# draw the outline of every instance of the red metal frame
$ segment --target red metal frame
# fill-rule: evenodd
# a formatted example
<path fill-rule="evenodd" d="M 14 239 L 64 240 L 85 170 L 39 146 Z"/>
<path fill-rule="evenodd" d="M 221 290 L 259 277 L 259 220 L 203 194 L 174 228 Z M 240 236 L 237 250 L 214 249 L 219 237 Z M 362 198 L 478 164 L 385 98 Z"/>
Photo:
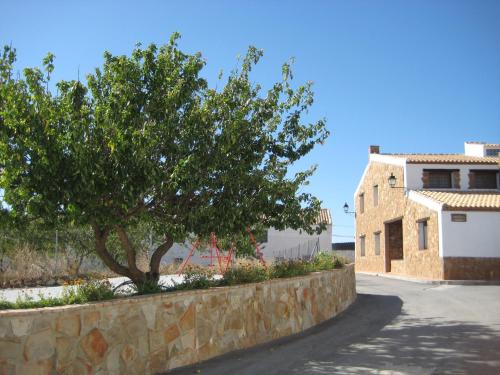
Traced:
<path fill-rule="evenodd" d="M 188 257 L 182 262 L 177 272 L 178 275 L 180 275 L 183 271 L 190 259 L 194 254 L 194 253 L 199 246 L 200 245 L 200 241 L 199 238 L 192 244 L 189 254 L 188 252 Z"/>
<path fill-rule="evenodd" d="M 267 265 L 263 257 L 263 254 L 257 242 L 256 241 L 254 236 L 250 229 L 251 228 L 247 228 L 247 232 L 249 235 L 250 239 L 256 250 L 256 254 L 261 263 L 264 267 L 266 269 L 267 269 Z"/>
<path fill-rule="evenodd" d="M 226 273 L 233 258 L 235 247 L 233 242 L 226 256 L 218 246 L 216 234 L 212 233 L 210 237 L 210 255 L 202 255 L 201 257 L 205 259 L 210 259 L 210 267 L 213 267 L 214 253 L 217 260 L 220 275 Z M 186 266 L 194 254 L 200 243 L 199 237 L 192 245 L 187 257 L 181 264 L 177 272 L 178 275 L 182 274 Z M 263 254 L 250 229 L 248 227 L 247 232 L 251 241 L 255 248 L 255 254 L 263 266 L 267 269 L 266 263 L 263 257 Z"/>

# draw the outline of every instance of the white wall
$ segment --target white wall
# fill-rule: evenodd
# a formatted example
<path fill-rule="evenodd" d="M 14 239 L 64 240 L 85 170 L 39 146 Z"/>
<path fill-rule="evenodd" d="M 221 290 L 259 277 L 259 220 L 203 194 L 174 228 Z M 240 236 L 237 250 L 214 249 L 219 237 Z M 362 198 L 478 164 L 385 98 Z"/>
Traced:
<path fill-rule="evenodd" d="M 188 257 L 192 244 L 189 242 L 183 243 L 185 244 L 174 243 L 172 247 L 162 259 L 162 264 L 166 264 L 173 263 L 176 258 L 181 258 L 184 260 Z M 201 251 L 198 248 L 195 252 L 189 262 L 193 264 L 204 265 L 210 265 L 210 259 L 202 257 L 210 255 L 209 251 Z M 217 264 L 217 260 L 214 253 L 214 259 L 213 264 Z"/>
<path fill-rule="evenodd" d="M 488 211 L 476 212 L 468 211 L 462 212 L 442 211 L 442 246 L 443 252 L 442 256 L 447 257 L 496 257 L 500 258 L 500 212 L 486 212 Z M 462 213 L 467 215 L 467 222 L 451 222 L 451 213 Z"/>
<path fill-rule="evenodd" d="M 460 190 L 469 190 L 469 177 L 468 175 L 471 169 L 477 169 L 494 170 L 499 168 L 494 165 L 470 164 L 466 165 L 458 164 L 407 164 L 406 166 L 405 181 L 407 189 L 423 189 L 422 175 L 424 169 L 458 169 L 460 172 Z"/>
<path fill-rule="evenodd" d="M 268 230 L 268 242 L 260 246 L 266 260 L 272 260 L 274 257 L 274 251 L 278 251 L 293 248 L 299 245 L 303 245 L 309 241 L 319 239 L 320 246 L 320 250 L 331 250 L 332 244 L 332 225 L 327 225 L 325 230 L 320 234 L 309 235 L 305 232 L 296 231 L 291 229 L 287 229 L 280 231 L 273 228 Z M 173 263 L 175 258 L 179 258 L 186 259 L 189 253 L 191 247 L 191 243 L 187 242 L 184 244 L 175 243 L 172 247 L 162 259 L 162 264 Z M 201 252 L 197 249 L 189 262 L 193 264 L 206 265 L 210 264 L 210 259 L 205 258 L 210 254 L 208 251 Z M 217 260 L 214 255 L 213 263 L 217 265 Z"/>
<path fill-rule="evenodd" d="M 401 167 L 405 167 L 406 164 L 406 160 L 402 158 L 389 156 L 390 155 L 370 154 L 369 157 L 369 161 L 365 168 L 361 178 L 354 193 L 354 201 L 355 203 L 357 198 L 359 194 L 359 191 L 372 162 L 376 162 L 393 165 Z M 385 180 L 389 179 L 389 174 Z"/>
<path fill-rule="evenodd" d="M 484 157 L 485 155 L 485 145 L 480 143 L 471 143 L 465 142 L 464 145 L 464 154 L 469 156 L 473 156 Z"/>
<path fill-rule="evenodd" d="M 291 229 L 286 229 L 281 231 L 271 228 L 268 231 L 268 242 L 262 245 L 262 249 L 265 259 L 272 259 L 274 256 L 274 252 L 289 249 L 297 246 L 300 244 L 304 244 L 309 241 L 319 239 L 320 246 L 320 250 L 331 250 L 332 244 L 332 225 L 327 225 L 325 230 L 320 234 L 309 235 L 304 231 L 299 231 Z"/>

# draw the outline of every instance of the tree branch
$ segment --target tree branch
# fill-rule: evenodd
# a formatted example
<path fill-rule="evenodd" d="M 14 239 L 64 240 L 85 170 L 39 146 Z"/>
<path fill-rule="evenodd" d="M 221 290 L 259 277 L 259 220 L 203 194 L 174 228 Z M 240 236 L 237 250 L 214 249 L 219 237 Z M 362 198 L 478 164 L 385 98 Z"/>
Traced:
<path fill-rule="evenodd" d="M 151 277 L 155 278 L 159 278 L 159 269 L 162 257 L 166 254 L 173 244 L 173 240 L 170 236 L 166 235 L 165 240 L 161 245 L 157 247 L 152 256 L 150 262 L 150 273 Z"/>
<path fill-rule="evenodd" d="M 117 233 L 121 244 L 126 253 L 128 266 L 131 273 L 136 279 L 144 278 L 145 273 L 138 269 L 136 262 L 136 253 L 134 248 L 125 230 L 122 226 L 116 226 Z"/>
<path fill-rule="evenodd" d="M 109 228 L 105 228 L 101 229 L 96 223 L 92 225 L 94 231 L 95 237 L 95 246 L 96 252 L 101 259 L 111 270 L 120 275 L 128 277 L 132 279 L 131 273 L 129 269 L 123 266 L 116 261 L 107 250 L 106 245 L 107 239 L 109 235 Z"/>

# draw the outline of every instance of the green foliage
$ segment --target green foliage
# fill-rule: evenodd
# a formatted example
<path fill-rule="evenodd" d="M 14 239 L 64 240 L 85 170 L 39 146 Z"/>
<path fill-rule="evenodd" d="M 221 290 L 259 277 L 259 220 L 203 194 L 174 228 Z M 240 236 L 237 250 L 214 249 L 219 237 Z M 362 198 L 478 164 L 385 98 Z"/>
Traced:
<path fill-rule="evenodd" d="M 315 257 L 313 261 L 313 267 L 315 271 L 333 269 L 334 267 L 334 258 L 331 253 L 325 252 L 319 252 Z"/>
<path fill-rule="evenodd" d="M 66 289 L 64 294 L 62 298 L 72 302 L 69 303 L 84 303 L 94 301 L 98 301 L 107 300 L 115 298 L 115 294 L 113 289 L 110 283 L 106 280 L 90 280 L 78 285 L 77 285 L 75 289 Z"/>
<path fill-rule="evenodd" d="M 40 308 L 47 307 L 62 306 L 71 303 L 66 300 L 62 298 L 50 297 L 46 297 L 40 296 L 39 300 L 35 300 L 29 297 L 25 296 L 23 297 L 19 297 L 13 305 L 8 308 L 21 309 Z"/>
<path fill-rule="evenodd" d="M 19 296 L 15 303 L 2 300 L 0 300 L 0 310 L 5 309 L 24 309 L 60 306 L 72 304 L 81 304 L 96 301 L 110 300 L 117 297 L 108 281 L 91 280 L 73 287 L 67 287 L 64 291 L 61 297 L 47 297 L 40 295 L 38 301 L 28 296 Z"/>
<path fill-rule="evenodd" d="M 291 260 L 275 263 L 267 269 L 257 263 L 249 263 L 230 269 L 224 274 L 222 279 L 215 279 L 213 271 L 197 267 L 188 267 L 185 272 L 185 278 L 183 282 L 166 287 L 160 283 L 145 281 L 141 283 L 127 282 L 113 289 L 108 281 L 91 280 L 72 288 L 67 288 L 60 298 L 45 297 L 41 295 L 36 301 L 26 296 L 18 298 L 15 303 L 0 300 L 0 309 L 17 309 L 45 307 L 87 303 L 86 302 L 107 300 L 128 295 L 141 295 L 200 289 L 206 289 L 219 286 L 229 286 L 263 281 L 275 278 L 283 278 L 307 275 L 311 272 L 334 269 L 343 267 L 347 260 L 343 260 L 339 257 L 326 252 L 320 252 L 312 262 L 308 262 L 300 260 Z M 122 292 L 116 292 L 123 287 L 129 287 L 129 289 L 122 289 Z"/>
<path fill-rule="evenodd" d="M 319 252 L 315 257 L 312 264 L 314 271 L 328 270 L 336 268 L 341 268 L 347 263 L 345 259 L 342 259 L 338 256 L 329 252 Z"/>
<path fill-rule="evenodd" d="M 341 268 L 346 264 L 347 264 L 346 260 L 344 260 L 337 256 L 334 256 L 333 259 L 333 268 Z"/>
<path fill-rule="evenodd" d="M 248 264 L 243 266 L 237 267 L 230 269 L 223 275 L 222 284 L 227 285 L 233 285 L 266 281 L 269 277 L 267 270 L 263 266 L 257 265 Z"/>
<path fill-rule="evenodd" d="M 167 291 L 191 290 L 196 289 L 207 289 L 211 287 L 219 286 L 221 281 L 214 279 L 214 272 L 212 271 L 196 267 L 188 267 L 184 273 L 184 280 L 182 283 L 176 284 L 170 287 L 167 287 Z"/>
<path fill-rule="evenodd" d="M 141 282 L 136 282 L 128 281 L 119 285 L 119 286 L 114 289 L 115 293 L 116 292 L 121 289 L 123 290 L 122 293 L 125 294 L 144 295 L 161 293 L 169 290 L 163 284 L 155 281 L 148 280 L 144 280 Z"/>
<path fill-rule="evenodd" d="M 0 310 L 13 309 L 15 308 L 15 303 L 10 302 L 5 300 L 0 300 Z"/>
<path fill-rule="evenodd" d="M 269 272 L 271 278 L 282 278 L 298 276 L 305 275 L 309 273 L 314 270 L 312 263 L 301 260 L 284 260 L 286 261 L 277 262 L 273 264 L 270 268 Z"/>
<path fill-rule="evenodd" d="M 311 233 L 320 205 L 319 199 L 302 191 L 316 167 L 290 175 L 288 168 L 329 136 L 323 119 L 308 124 L 301 119 L 313 103 L 312 84 L 292 85 L 291 62 L 282 66 L 282 78 L 265 91 L 250 79 L 250 73 L 263 55 L 261 50 L 250 47 L 240 66 L 229 74 L 217 89 L 210 88 L 200 74 L 205 64 L 201 54 L 186 54 L 177 47 L 178 34 L 173 34 L 169 42 L 161 47 L 152 44 L 145 48 L 138 45 L 129 56 L 115 56 L 105 51 L 103 66 L 87 76 L 85 81 L 59 81 L 56 94 L 47 89 L 54 69 L 54 56 L 50 54 L 44 59 L 42 68 L 26 68 L 20 78 L 14 77 L 15 50 L 6 46 L 0 57 L 0 186 L 4 191 L 0 219 L 18 223 L 40 219 L 48 226 L 73 225 L 92 228 L 98 254 L 112 270 L 139 282 L 146 277 L 157 282 L 160 259 L 174 241 L 183 241 L 191 234 L 207 238 L 212 232 L 233 242 L 240 240 L 248 227 L 301 228 Z M 142 223 L 151 227 L 161 242 L 153 255 L 148 274 L 139 270 L 135 265 L 136 245 L 125 235 Z M 121 256 L 106 246 L 120 233 Z"/>

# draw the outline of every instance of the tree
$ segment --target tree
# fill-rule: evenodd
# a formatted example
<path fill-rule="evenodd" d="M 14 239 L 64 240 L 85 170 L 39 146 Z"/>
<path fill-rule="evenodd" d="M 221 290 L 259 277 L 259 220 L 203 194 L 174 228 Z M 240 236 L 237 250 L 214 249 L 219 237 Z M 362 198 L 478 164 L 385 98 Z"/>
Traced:
<path fill-rule="evenodd" d="M 239 68 L 230 73 L 221 89 L 212 89 L 200 75 L 205 63 L 200 54 L 186 54 L 177 47 L 178 34 L 174 34 L 166 45 L 159 47 L 153 44 L 144 49 L 138 44 L 130 56 L 115 56 L 105 51 L 103 67 L 88 75 L 86 83 L 78 81 L 60 81 L 49 91 L 50 77 L 54 69 L 54 57 L 50 52 L 43 61 L 43 68 L 25 68 L 22 77 L 14 77 L 15 50 L 5 46 L 0 62 L 0 188 L 4 190 L 2 216 L 17 222 L 42 218 L 47 225 L 90 225 L 93 229 L 96 253 L 111 270 L 130 279 L 137 284 L 158 281 L 160 261 L 175 241 L 182 241 L 190 235 L 205 237 L 214 232 L 223 237 L 242 235 L 247 228 L 260 224 L 267 227 L 304 229 L 310 233 L 320 206 L 318 199 L 300 190 L 314 171 L 314 166 L 291 177 L 288 172 L 290 166 L 328 136 L 324 120 L 303 124 L 300 119 L 314 101 L 310 83 L 293 88 L 290 63 L 282 65 L 282 79 L 265 92 L 250 80 L 251 70 L 263 55 L 261 50 L 250 47 Z M 147 273 L 136 266 L 136 251 L 127 231 L 137 223 L 146 223 L 163 239 L 152 255 Z M 112 233 L 117 236 L 127 261 L 122 263 L 108 251 L 107 243 Z"/>

